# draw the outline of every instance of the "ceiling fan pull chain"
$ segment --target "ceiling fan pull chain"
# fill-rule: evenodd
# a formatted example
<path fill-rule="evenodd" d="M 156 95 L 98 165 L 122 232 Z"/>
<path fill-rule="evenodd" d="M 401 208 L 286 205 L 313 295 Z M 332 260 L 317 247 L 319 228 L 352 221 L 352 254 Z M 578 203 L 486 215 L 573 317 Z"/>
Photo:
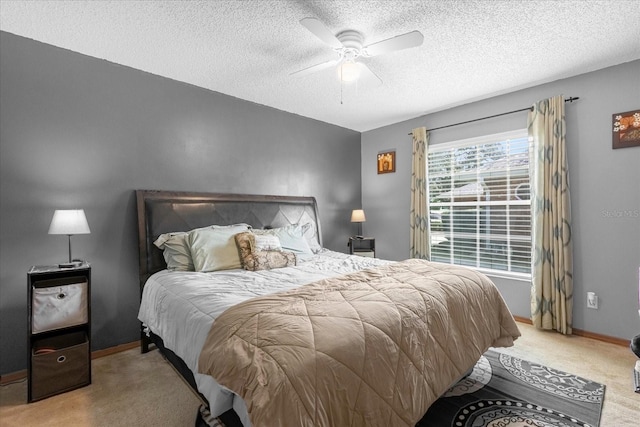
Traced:
<path fill-rule="evenodd" d="M 344 85 L 343 74 L 342 76 L 343 70 L 341 66 L 340 69 L 340 104 L 343 105 L 343 89 Z"/>

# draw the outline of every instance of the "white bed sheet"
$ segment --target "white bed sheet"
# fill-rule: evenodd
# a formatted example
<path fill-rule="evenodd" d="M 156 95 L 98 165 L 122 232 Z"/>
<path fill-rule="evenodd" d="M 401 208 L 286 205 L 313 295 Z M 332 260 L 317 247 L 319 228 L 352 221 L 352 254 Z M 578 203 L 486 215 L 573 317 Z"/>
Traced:
<path fill-rule="evenodd" d="M 246 427 L 250 425 L 243 400 L 222 387 L 211 377 L 197 373 L 198 358 L 213 322 L 225 309 L 250 298 L 290 289 L 319 280 L 389 263 L 385 260 L 348 255 L 323 249 L 317 254 L 293 267 L 253 272 L 238 269 L 209 273 L 160 271 L 151 276 L 145 285 L 138 317 L 141 322 L 154 333 L 162 338 L 166 347 L 182 358 L 193 373 L 199 390 L 208 399 L 212 415 L 217 416 L 233 407 Z"/>

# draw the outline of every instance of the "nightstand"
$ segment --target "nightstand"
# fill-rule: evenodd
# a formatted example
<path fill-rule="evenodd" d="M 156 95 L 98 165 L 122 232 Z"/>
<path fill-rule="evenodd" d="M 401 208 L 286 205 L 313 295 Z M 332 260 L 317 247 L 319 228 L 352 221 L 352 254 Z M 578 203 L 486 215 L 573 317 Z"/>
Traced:
<path fill-rule="evenodd" d="M 375 238 L 363 237 L 364 238 L 354 237 L 350 237 L 349 240 L 348 245 L 350 249 L 350 254 L 355 255 L 367 257 L 375 257 Z"/>
<path fill-rule="evenodd" d="M 28 362 L 27 366 L 28 388 L 28 402 L 40 400 L 61 393 L 91 384 L 90 330 L 91 308 L 90 299 L 91 277 L 91 268 L 88 262 L 71 268 L 60 268 L 56 266 L 32 266 L 28 273 Z"/>

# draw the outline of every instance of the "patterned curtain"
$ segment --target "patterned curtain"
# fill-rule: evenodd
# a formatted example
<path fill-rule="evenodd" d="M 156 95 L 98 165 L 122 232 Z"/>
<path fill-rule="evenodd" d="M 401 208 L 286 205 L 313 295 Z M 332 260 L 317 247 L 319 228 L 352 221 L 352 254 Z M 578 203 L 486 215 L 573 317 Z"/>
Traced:
<path fill-rule="evenodd" d="M 411 194 L 410 227 L 410 257 L 430 260 L 431 254 L 429 239 L 429 211 L 427 189 L 427 152 L 429 135 L 425 127 L 413 129 L 412 134 L 413 148 L 412 157 Z"/>
<path fill-rule="evenodd" d="M 528 117 L 528 126 L 529 138 L 533 142 L 530 154 L 532 224 L 532 278 L 531 307 L 533 324 L 540 329 L 554 329 L 564 334 L 572 334 L 573 282 L 571 216 L 565 138 L 564 100 L 562 96 L 536 102 Z"/>

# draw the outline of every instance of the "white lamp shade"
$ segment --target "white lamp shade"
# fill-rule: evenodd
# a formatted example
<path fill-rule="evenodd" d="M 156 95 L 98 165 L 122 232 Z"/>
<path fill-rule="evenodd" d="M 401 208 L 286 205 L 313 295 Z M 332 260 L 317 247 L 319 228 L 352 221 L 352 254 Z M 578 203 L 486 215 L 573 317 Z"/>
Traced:
<path fill-rule="evenodd" d="M 363 210 L 359 209 L 361 210 L 353 210 L 351 216 L 351 222 L 365 222 L 366 220 L 365 214 Z"/>
<path fill-rule="evenodd" d="M 55 210 L 48 233 L 49 234 L 62 234 L 66 235 L 85 234 L 90 234 L 90 231 L 86 217 L 83 209 L 76 210 Z"/>

